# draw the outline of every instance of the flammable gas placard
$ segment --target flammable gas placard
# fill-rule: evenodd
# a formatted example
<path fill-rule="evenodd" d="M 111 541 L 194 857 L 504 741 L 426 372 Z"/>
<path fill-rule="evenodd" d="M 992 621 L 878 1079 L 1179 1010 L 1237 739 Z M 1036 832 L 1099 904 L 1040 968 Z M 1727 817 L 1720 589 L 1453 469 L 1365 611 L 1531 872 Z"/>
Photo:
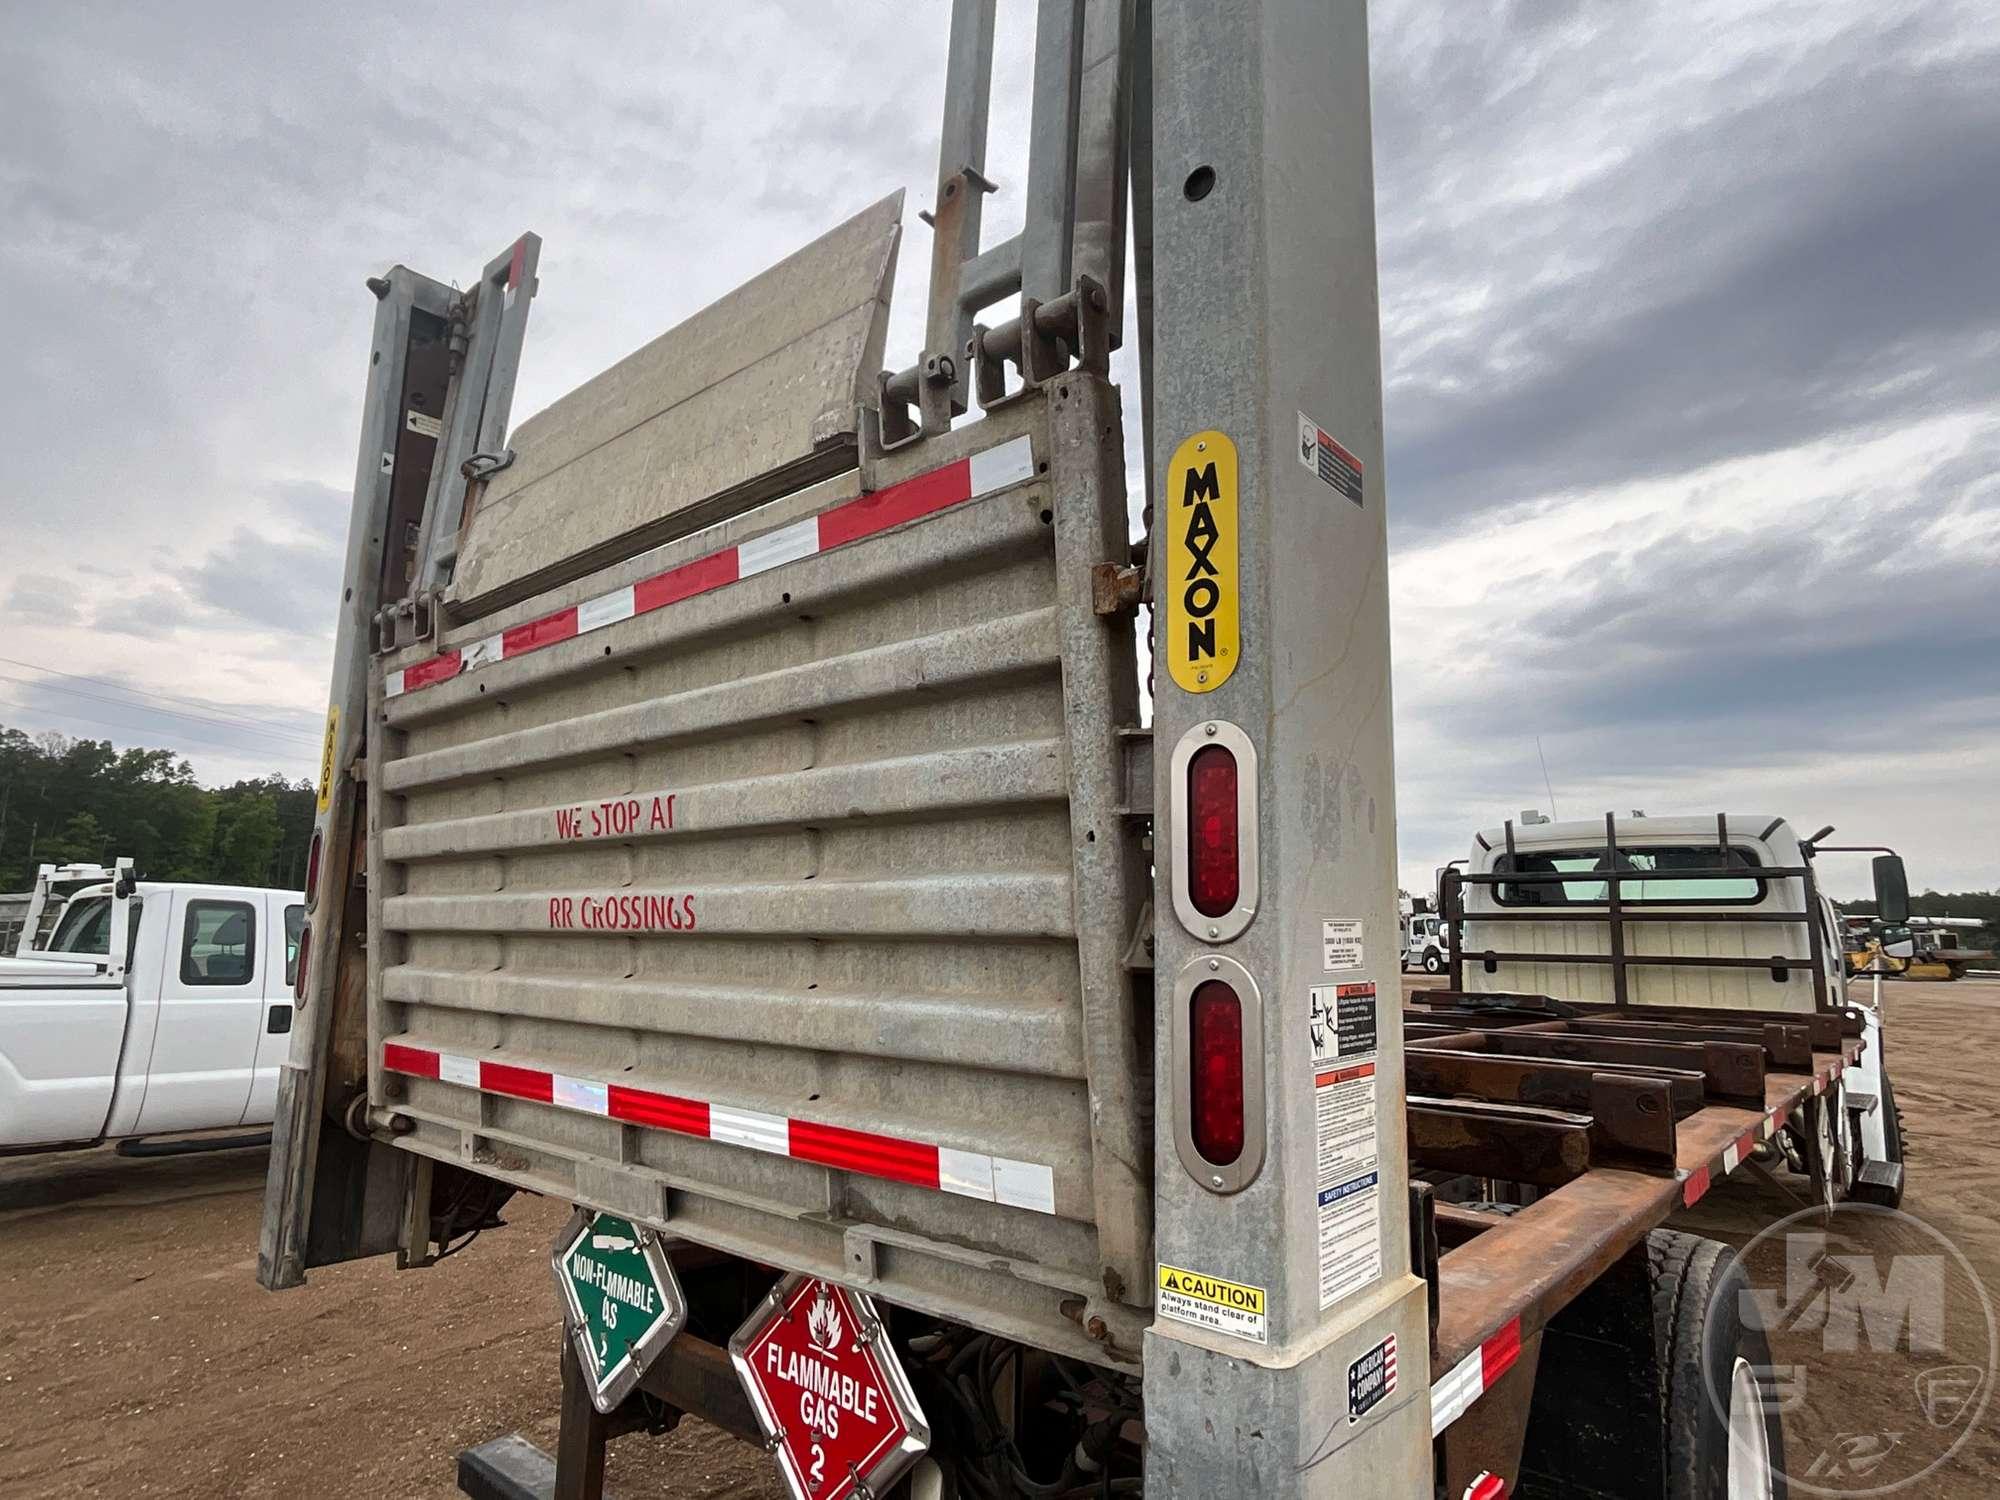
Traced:
<path fill-rule="evenodd" d="M 1264 1343 L 1268 1339 L 1265 1289 L 1162 1264 L 1158 1268 L 1157 1308 L 1159 1315 L 1213 1331 Z"/>
<path fill-rule="evenodd" d="M 1172 681 L 1185 692 L 1206 693 L 1221 685 L 1232 673 L 1240 656 L 1240 593 L 1238 571 L 1240 530 L 1237 453 L 1230 438 L 1214 430 L 1194 434 L 1180 445 L 1168 467 L 1162 519 L 1166 559 L 1163 651 Z"/>

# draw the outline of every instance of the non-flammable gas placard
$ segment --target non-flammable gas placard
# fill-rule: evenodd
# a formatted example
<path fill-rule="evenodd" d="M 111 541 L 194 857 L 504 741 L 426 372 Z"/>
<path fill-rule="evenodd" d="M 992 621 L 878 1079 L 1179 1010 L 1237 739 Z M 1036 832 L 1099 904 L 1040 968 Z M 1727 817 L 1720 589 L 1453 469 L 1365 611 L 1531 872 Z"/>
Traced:
<path fill-rule="evenodd" d="M 554 1249 L 552 1263 L 574 1346 L 593 1400 L 599 1411 L 610 1412 L 634 1388 L 646 1369 L 686 1323 L 687 1309 L 673 1272 L 655 1234 L 611 1214 L 578 1214 Z"/>
<path fill-rule="evenodd" d="M 1157 1311 L 1162 1316 L 1196 1326 L 1261 1343 L 1267 1342 L 1266 1292 L 1262 1287 L 1237 1283 L 1161 1263 L 1158 1269 Z"/>
<path fill-rule="evenodd" d="M 1179 688 L 1192 693 L 1209 693 L 1229 678 L 1240 656 L 1239 589 L 1238 567 L 1240 532 L 1237 452 L 1230 438 L 1212 429 L 1191 436 L 1178 447 L 1167 470 L 1164 502 L 1157 525 L 1164 530 L 1166 548 L 1164 650 L 1170 677 Z"/>

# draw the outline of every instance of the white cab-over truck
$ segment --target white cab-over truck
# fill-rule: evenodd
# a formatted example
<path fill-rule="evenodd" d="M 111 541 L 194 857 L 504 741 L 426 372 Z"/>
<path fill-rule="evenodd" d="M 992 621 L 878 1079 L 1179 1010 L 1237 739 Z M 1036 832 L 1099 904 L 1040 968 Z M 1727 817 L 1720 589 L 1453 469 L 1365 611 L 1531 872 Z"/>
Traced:
<path fill-rule="evenodd" d="M 1885 847 L 1833 846 L 1831 826 L 1805 838 L 1784 818 L 1767 815 L 1646 816 L 1638 813 L 1591 822 L 1526 819 L 1479 832 L 1468 859 L 1444 872 L 1442 908 L 1463 918 L 1444 925 L 1450 995 L 1511 1004 L 1552 1002 L 1557 1007 L 1637 1007 L 1659 1015 L 1729 1013 L 1787 1018 L 1838 1013 L 1858 1020 L 1863 1047 L 1823 1091 L 1822 1108 L 1790 1117 L 1770 1148 L 1804 1171 L 1823 1156 L 1832 1193 L 1892 1208 L 1901 1203 L 1904 1168 L 1901 1130 L 1888 1073 L 1878 979 L 1847 976 L 1843 918 L 1820 884 L 1818 869 L 1827 856 L 1872 854 L 1878 928 L 1908 921 L 1907 879 L 1899 856 Z"/>
<path fill-rule="evenodd" d="M 295 960 L 304 914 L 302 893 L 234 886 L 140 880 L 123 859 L 114 868 L 42 866 L 18 953 L 0 959 L 0 1154 L 60 1150 L 145 1137 L 242 1130 L 270 1124 L 292 1016 Z M 39 919 L 56 887 L 80 885 L 69 894 L 41 946 L 30 947 Z M 241 1134 L 173 1143 L 174 1151 L 243 1141 Z"/>
<path fill-rule="evenodd" d="M 1755 1378 L 1704 1399 L 1682 1350 L 1757 1354 L 1723 1250 L 1660 1228 L 1775 1113 L 1806 1109 L 1869 1044 L 1861 1016 L 1816 993 L 1811 1011 L 1655 1009 L 1622 991 L 1554 1014 L 1473 995 L 1407 1012 L 1401 1003 L 1367 18 L 1360 0 L 1039 0 L 1023 230 L 993 245 L 980 236 L 996 0 L 953 0 L 921 353 L 884 361 L 901 195 L 880 201 L 516 427 L 509 419 L 540 247 L 525 235 L 457 289 L 399 266 L 379 278 L 313 855 L 301 1011 L 276 1117 L 258 1274 L 275 1291 L 323 1265 L 384 1253 L 421 1266 L 528 1190 L 577 1205 L 552 1260 L 566 1338 L 560 1455 L 474 1449 L 460 1471 L 480 1495 L 597 1497 L 606 1438 L 697 1414 L 768 1447 L 795 1497 L 1490 1497 L 1507 1492 L 1700 1500 L 1776 1493 L 1781 1449 Z M 1583 1378 L 1544 1338 L 1585 1313 L 1621 1383 Z M 1109 378 L 1124 323 L 1129 201 L 1139 381 Z M 1151 632 L 1152 723 L 1141 725 L 1140 622 Z M 451 223 L 464 213 L 446 181 L 411 186 Z M 1126 473 L 1125 432 L 1144 431 L 1145 474 Z M 1128 530 L 1130 490 L 1148 497 L 1142 544 Z"/>

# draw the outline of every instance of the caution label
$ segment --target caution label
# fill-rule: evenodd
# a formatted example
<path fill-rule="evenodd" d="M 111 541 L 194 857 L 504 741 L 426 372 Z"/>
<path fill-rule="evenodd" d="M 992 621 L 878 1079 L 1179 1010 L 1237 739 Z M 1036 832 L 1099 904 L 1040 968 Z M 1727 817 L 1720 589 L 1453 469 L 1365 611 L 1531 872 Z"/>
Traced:
<path fill-rule="evenodd" d="M 1170 677 L 1184 692 L 1207 693 L 1222 684 L 1232 674 L 1240 654 L 1239 526 L 1237 453 L 1229 437 L 1214 430 L 1195 434 L 1179 445 L 1167 470 L 1162 520 L 1166 543 L 1164 650 Z"/>
<path fill-rule="evenodd" d="M 1159 1265 L 1157 1309 L 1161 1316 L 1218 1332 L 1262 1343 L 1267 1342 L 1266 1292 L 1262 1287 L 1237 1283 L 1163 1264 Z"/>

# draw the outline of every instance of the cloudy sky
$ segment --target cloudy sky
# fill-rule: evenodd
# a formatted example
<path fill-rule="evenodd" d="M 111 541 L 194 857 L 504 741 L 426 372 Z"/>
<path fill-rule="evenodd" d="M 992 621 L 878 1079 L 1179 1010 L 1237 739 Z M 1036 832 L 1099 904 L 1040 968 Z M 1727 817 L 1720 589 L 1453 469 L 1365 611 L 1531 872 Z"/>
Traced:
<path fill-rule="evenodd" d="M 2000 89 L 2000 36 L 1979 0 L 1533 0 L 1477 6 L 1378 0 L 1374 44 L 1403 871 L 1418 889 L 1475 827 L 1530 806 L 1562 812 L 1767 810 L 1904 848 L 1919 886 L 2000 886 Z M 372 305 L 361 279 L 395 260 L 461 282 L 526 227 L 546 241 L 516 414 L 525 415 L 890 188 L 912 189 L 892 357 L 915 351 L 946 31 L 939 1 L 587 7 L 557 29 L 541 7 L 328 6 L 13 7 L 0 51 L 0 723 L 181 748 L 204 778 L 313 773 Z M 1031 5 L 1004 0 L 989 171 L 1009 187 L 988 208 L 989 241 L 1019 226 Z"/>

